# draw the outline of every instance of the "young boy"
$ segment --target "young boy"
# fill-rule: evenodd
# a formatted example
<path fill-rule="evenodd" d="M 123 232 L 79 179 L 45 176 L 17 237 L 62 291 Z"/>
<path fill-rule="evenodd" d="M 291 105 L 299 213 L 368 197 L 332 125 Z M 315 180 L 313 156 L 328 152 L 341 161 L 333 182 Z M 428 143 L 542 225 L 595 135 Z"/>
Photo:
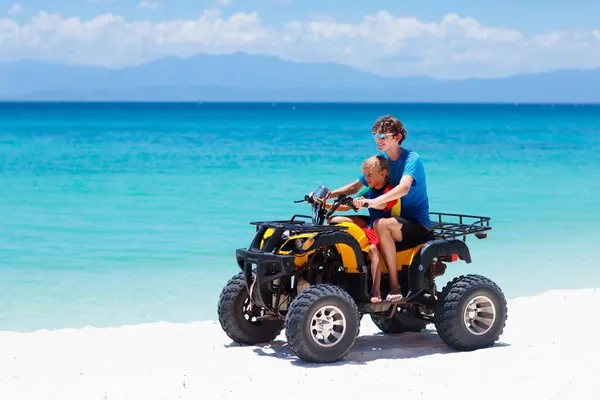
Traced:
<path fill-rule="evenodd" d="M 365 232 L 370 244 L 369 250 L 369 254 L 371 261 L 371 271 L 373 282 L 371 293 L 371 302 L 376 303 L 382 301 L 380 293 L 381 263 L 381 255 L 378 247 L 379 243 L 379 239 L 374 230 L 373 225 L 376 220 L 383 217 L 390 217 L 393 208 L 400 205 L 398 199 L 385 203 L 377 209 L 369 208 L 369 216 L 363 219 L 340 216 L 332 217 L 329 223 L 350 222 L 357 223 Z M 361 198 L 368 199 L 376 198 L 394 188 L 389 182 L 390 171 L 386 158 L 380 155 L 376 155 L 365 160 L 362 167 L 362 171 L 369 187 L 362 197 L 355 199 L 355 201 Z M 338 210 L 348 210 L 351 208 L 346 206 L 340 206 Z M 399 215 L 399 210 L 394 212 Z"/>

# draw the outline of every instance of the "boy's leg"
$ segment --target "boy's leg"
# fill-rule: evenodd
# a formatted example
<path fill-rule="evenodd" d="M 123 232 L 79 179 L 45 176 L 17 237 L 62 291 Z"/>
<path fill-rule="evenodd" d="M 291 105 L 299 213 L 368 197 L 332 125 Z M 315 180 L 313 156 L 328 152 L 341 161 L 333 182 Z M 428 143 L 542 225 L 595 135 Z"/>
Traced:
<path fill-rule="evenodd" d="M 380 291 L 381 265 L 380 257 L 377 245 L 371 244 L 369 248 L 369 252 L 371 260 L 371 273 L 373 282 L 371 292 L 371 302 L 374 303 L 382 301 Z"/>
<path fill-rule="evenodd" d="M 329 218 L 328 223 L 330 224 L 335 223 L 348 222 L 353 223 L 357 225 L 361 228 L 367 227 L 369 220 L 361 216 L 334 216 Z"/>
<path fill-rule="evenodd" d="M 388 269 L 388 274 L 390 282 L 390 287 L 389 294 L 386 300 L 391 301 L 400 301 L 402 297 L 397 274 L 396 247 L 395 241 L 402 242 L 402 225 L 396 218 L 393 217 L 389 218 L 381 218 L 376 221 L 374 225 L 374 228 L 379 239 L 381 252 Z"/>

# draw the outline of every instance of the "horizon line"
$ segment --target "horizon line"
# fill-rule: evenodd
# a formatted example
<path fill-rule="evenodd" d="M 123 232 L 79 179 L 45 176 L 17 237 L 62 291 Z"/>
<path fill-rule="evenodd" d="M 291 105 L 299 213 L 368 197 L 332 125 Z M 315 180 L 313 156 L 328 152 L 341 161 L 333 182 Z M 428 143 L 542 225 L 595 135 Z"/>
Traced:
<path fill-rule="evenodd" d="M 229 104 L 262 104 L 267 105 L 288 104 L 292 105 L 297 104 L 320 104 L 363 105 L 367 104 L 380 105 L 509 105 L 513 106 L 528 105 L 554 105 L 593 106 L 600 105 L 600 101 L 582 102 L 560 101 L 548 102 L 538 101 L 468 101 L 464 102 L 460 101 L 453 102 L 445 101 L 435 102 L 437 101 L 381 101 L 330 101 L 318 100 L 314 101 L 302 100 L 298 101 L 284 100 L 285 101 L 253 100 L 240 101 L 232 100 L 210 100 L 206 101 L 200 100 L 22 100 L 0 99 L 0 104 L 50 104 L 54 103 L 65 104 L 191 104 L 199 105 L 204 104 L 220 104 L 224 105 Z"/>

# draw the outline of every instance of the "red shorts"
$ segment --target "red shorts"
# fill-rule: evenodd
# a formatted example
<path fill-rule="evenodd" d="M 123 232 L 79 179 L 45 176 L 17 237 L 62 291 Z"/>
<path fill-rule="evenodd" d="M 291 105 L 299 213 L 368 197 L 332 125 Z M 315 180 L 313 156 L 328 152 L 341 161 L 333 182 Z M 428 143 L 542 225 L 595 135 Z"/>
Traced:
<path fill-rule="evenodd" d="M 376 245 L 377 247 L 379 243 L 379 239 L 373 228 L 363 228 L 364 233 L 365 232 L 368 239 L 370 243 Z"/>

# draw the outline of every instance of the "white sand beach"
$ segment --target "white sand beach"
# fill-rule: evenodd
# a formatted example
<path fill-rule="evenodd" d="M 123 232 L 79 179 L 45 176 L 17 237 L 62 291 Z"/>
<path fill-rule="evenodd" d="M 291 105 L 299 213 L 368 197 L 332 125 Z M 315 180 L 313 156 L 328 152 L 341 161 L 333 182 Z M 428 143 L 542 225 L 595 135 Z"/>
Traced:
<path fill-rule="evenodd" d="M 90 328 L 26 333 L 0 332 L 0 400 L 45 399 L 67 400 L 140 399 L 215 399 L 280 398 L 293 399 L 324 398 L 350 399 L 383 397 L 406 399 L 594 399 L 599 397 L 597 380 L 600 375 L 600 342 L 594 320 L 595 309 L 600 303 L 600 289 L 547 292 L 537 296 L 510 300 L 507 326 L 500 342 L 493 348 L 464 353 L 453 351 L 440 340 L 434 330 L 418 334 L 382 335 L 367 316 L 362 319 L 360 335 L 352 352 L 340 363 L 327 365 L 307 364 L 298 360 L 288 347 L 283 334 L 272 344 L 257 346 L 240 346 L 231 342 L 216 322 L 185 324 L 160 323 L 104 329 Z"/>

